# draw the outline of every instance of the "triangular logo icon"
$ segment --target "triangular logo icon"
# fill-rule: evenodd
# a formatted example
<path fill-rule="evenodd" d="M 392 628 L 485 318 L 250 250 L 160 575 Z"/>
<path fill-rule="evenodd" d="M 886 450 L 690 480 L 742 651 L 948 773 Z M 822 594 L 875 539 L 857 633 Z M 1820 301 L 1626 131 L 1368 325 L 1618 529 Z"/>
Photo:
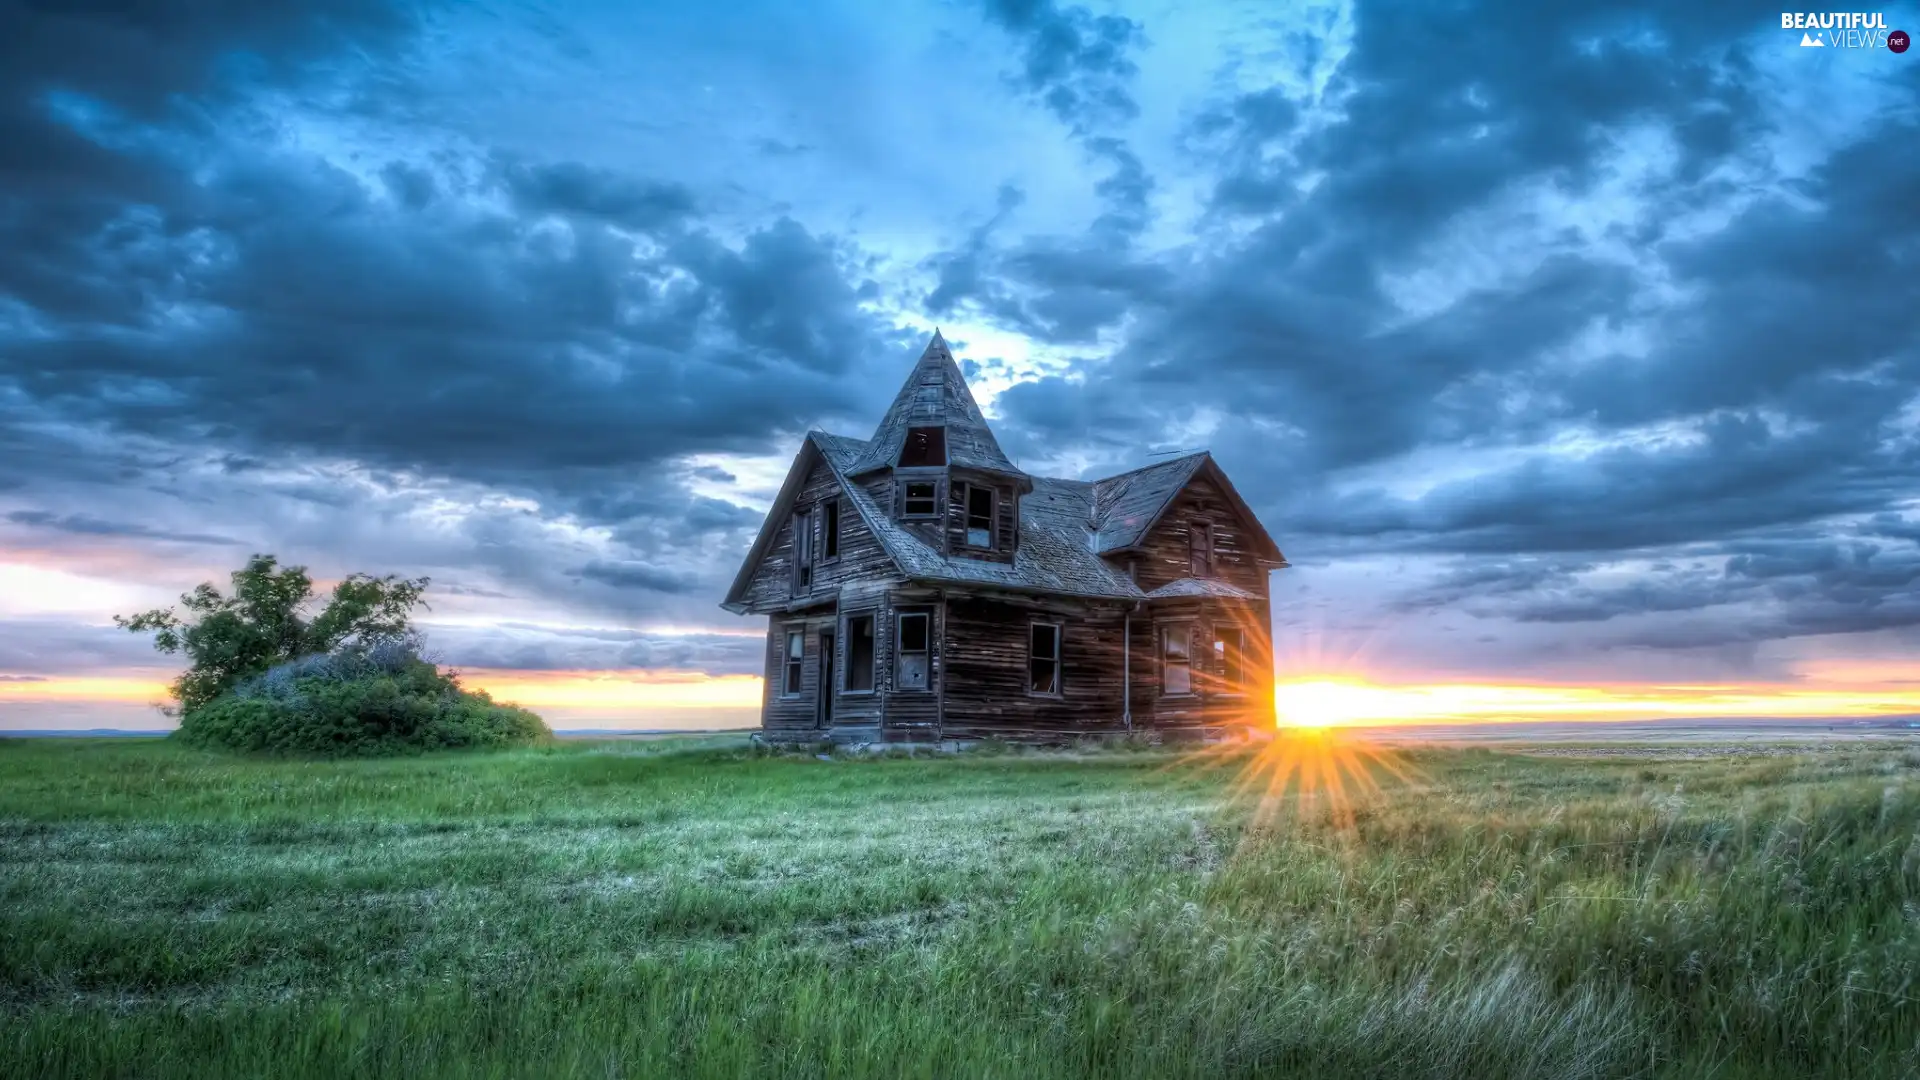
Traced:
<path fill-rule="evenodd" d="M 1801 47 L 1824 47 L 1825 43 L 1822 39 L 1815 38 L 1809 33 L 1803 33 L 1803 39 L 1801 43 Z"/>

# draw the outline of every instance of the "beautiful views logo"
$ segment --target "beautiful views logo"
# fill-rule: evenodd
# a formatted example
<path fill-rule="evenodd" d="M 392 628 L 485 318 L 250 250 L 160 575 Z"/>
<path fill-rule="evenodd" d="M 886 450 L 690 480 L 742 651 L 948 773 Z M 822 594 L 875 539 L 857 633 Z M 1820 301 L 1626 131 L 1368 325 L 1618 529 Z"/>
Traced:
<path fill-rule="evenodd" d="M 1801 47 L 1886 48 L 1895 53 L 1904 53 L 1910 44 L 1910 37 L 1905 31 L 1888 29 L 1883 12 L 1788 12 L 1782 14 L 1782 28 L 1802 30 Z"/>

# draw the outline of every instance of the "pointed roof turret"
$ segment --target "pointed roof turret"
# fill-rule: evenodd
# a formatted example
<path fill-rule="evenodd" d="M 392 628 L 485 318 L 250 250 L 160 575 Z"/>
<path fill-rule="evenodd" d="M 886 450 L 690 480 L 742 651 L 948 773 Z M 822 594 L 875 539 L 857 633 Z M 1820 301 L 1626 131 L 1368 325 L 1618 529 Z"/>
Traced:
<path fill-rule="evenodd" d="M 937 329 L 850 473 L 856 475 L 896 465 L 911 428 L 944 427 L 947 464 L 1024 477 L 999 447 L 941 333 Z"/>

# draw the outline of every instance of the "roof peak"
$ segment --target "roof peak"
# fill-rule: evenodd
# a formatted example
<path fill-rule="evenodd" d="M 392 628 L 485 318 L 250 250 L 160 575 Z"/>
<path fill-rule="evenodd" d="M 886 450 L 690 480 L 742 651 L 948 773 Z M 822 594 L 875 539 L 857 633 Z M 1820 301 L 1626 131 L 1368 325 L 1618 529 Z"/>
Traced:
<path fill-rule="evenodd" d="M 940 330 L 936 328 L 868 443 L 868 448 L 852 470 L 855 474 L 896 465 L 910 429 L 920 427 L 943 427 L 946 431 L 947 463 L 952 466 L 969 467 L 1019 476 L 1023 475 L 1001 450 Z"/>

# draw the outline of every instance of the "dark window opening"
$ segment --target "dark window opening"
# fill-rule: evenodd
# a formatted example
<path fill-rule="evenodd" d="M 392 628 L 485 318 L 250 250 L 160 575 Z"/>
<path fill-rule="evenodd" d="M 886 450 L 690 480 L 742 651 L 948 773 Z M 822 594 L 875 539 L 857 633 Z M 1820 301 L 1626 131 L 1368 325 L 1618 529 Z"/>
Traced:
<path fill-rule="evenodd" d="M 992 549 L 993 545 L 993 528 L 995 493 L 991 487 L 969 485 L 966 490 L 966 541 L 969 546 Z"/>
<path fill-rule="evenodd" d="M 934 517 L 937 511 L 937 484 L 933 481 L 911 481 L 904 485 L 902 512 L 904 517 Z"/>
<path fill-rule="evenodd" d="M 796 592 L 811 588 L 813 576 L 813 538 L 811 516 L 805 511 L 795 513 L 793 520 L 793 581 Z"/>
<path fill-rule="evenodd" d="M 1057 624 L 1035 623 L 1030 625 L 1029 688 L 1031 693 L 1045 695 L 1057 695 L 1061 693 L 1060 666 L 1061 627 Z"/>
<path fill-rule="evenodd" d="M 871 614 L 848 617 L 847 628 L 845 690 L 851 692 L 871 691 L 874 686 L 875 635 L 874 618 Z"/>
<path fill-rule="evenodd" d="M 804 651 L 804 634 L 798 630 L 786 632 L 783 694 L 790 696 L 799 695 L 802 691 L 802 682 Z"/>
<path fill-rule="evenodd" d="M 898 462 L 899 467 L 944 467 L 947 463 L 947 457 L 944 427 L 919 427 L 909 429 Z"/>
<path fill-rule="evenodd" d="M 1184 695 L 1192 693 L 1190 628 L 1184 625 L 1163 628 L 1161 632 L 1162 693 L 1166 695 Z"/>
<path fill-rule="evenodd" d="M 1215 662 L 1224 693 L 1239 693 L 1243 691 L 1244 667 L 1244 633 L 1241 629 L 1216 627 L 1214 631 L 1214 642 Z"/>
<path fill-rule="evenodd" d="M 930 672 L 929 617 L 926 613 L 904 613 L 898 616 L 898 660 L 895 684 L 897 689 L 923 691 L 928 689 Z"/>
<path fill-rule="evenodd" d="M 1190 527 L 1190 575 L 1199 578 L 1210 577 L 1212 573 L 1213 555 L 1213 540 L 1210 526 L 1202 523 L 1192 523 Z"/>
<path fill-rule="evenodd" d="M 837 499 L 825 503 L 822 508 L 822 538 L 823 558 L 831 560 L 839 557 L 840 504 Z"/>

